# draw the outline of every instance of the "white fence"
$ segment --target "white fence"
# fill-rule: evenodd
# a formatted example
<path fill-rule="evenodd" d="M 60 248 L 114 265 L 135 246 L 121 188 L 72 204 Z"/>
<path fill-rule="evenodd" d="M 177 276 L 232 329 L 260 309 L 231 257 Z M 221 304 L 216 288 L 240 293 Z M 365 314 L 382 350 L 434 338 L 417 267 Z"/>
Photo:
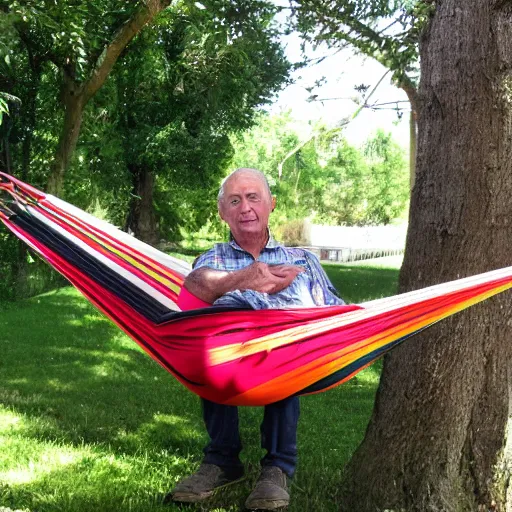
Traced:
<path fill-rule="evenodd" d="M 407 229 L 407 225 L 391 226 L 370 226 L 362 227 L 328 226 L 317 225 L 305 223 L 306 248 L 313 252 L 322 260 L 345 262 L 402 254 L 404 252 Z"/>

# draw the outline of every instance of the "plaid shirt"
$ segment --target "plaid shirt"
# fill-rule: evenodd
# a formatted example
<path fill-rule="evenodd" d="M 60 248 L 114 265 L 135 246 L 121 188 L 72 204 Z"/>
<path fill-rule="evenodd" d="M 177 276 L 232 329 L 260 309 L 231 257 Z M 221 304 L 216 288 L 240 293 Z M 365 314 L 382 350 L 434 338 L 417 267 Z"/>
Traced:
<path fill-rule="evenodd" d="M 217 270 L 230 271 L 239 270 L 257 261 L 271 265 L 284 264 L 298 265 L 305 267 L 305 272 L 300 273 L 288 287 L 280 292 L 272 295 L 248 290 L 230 292 L 216 301 L 217 305 L 247 306 L 247 304 L 256 309 L 303 306 L 304 307 L 344 304 L 321 266 L 317 257 L 310 252 L 300 248 L 288 248 L 280 244 L 270 235 L 267 244 L 261 252 L 257 260 L 249 253 L 241 248 L 233 238 L 227 243 L 218 243 L 210 250 L 198 257 L 194 264 L 194 268 L 207 267 Z"/>

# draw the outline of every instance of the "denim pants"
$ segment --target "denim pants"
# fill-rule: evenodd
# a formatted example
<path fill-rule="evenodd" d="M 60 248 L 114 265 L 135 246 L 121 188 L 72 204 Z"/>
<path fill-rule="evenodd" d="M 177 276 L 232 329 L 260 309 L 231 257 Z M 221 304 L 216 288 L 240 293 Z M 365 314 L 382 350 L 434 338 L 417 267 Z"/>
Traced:
<path fill-rule="evenodd" d="M 261 462 L 261 466 L 276 466 L 283 470 L 289 477 L 293 476 L 297 461 L 297 428 L 300 410 L 298 397 L 291 397 L 264 407 L 264 417 L 260 427 L 261 435 L 261 446 L 267 451 Z M 243 467 L 239 457 L 242 447 L 239 432 L 238 407 L 218 404 L 202 399 L 203 415 L 210 441 L 204 449 L 204 462 L 214 464 L 229 470 Z"/>

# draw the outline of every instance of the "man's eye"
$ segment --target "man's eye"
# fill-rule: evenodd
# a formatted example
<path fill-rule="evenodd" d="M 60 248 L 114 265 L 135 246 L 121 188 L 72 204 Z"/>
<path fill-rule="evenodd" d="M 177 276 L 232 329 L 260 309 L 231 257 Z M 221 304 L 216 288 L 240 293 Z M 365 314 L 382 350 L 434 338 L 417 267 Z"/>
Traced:
<path fill-rule="evenodd" d="M 231 202 L 232 205 L 237 205 L 239 202 L 239 200 L 237 199 L 232 199 Z"/>

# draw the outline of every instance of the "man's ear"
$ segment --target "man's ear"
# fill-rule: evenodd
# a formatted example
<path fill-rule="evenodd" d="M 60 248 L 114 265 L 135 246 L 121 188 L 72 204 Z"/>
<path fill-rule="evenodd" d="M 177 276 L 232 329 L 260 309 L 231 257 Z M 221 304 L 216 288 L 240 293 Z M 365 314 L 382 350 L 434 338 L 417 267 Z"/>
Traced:
<path fill-rule="evenodd" d="M 219 201 L 218 206 L 218 213 L 221 220 L 225 221 L 225 219 L 223 213 L 223 209 L 221 204 Z"/>
<path fill-rule="evenodd" d="M 276 197 L 272 196 L 272 198 L 271 202 L 272 206 L 271 211 L 273 212 L 276 206 Z"/>

